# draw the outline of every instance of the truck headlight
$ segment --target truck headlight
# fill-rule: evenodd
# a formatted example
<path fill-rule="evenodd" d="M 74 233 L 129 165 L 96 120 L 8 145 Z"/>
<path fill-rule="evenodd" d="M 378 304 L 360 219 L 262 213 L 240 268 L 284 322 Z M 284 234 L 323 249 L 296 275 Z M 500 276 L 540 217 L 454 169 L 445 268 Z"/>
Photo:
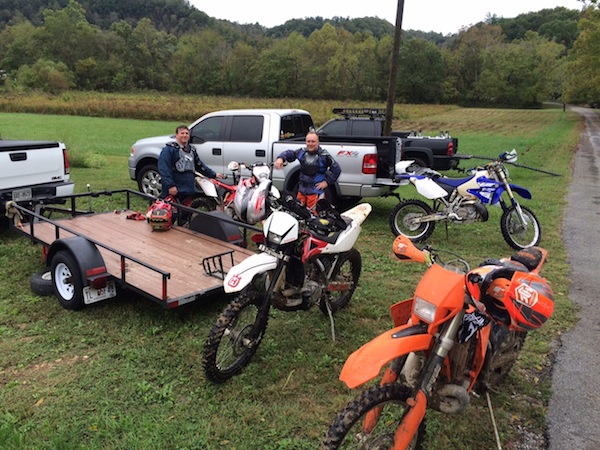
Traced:
<path fill-rule="evenodd" d="M 436 311 L 437 306 L 419 297 L 416 296 L 413 311 L 419 318 L 428 323 L 433 323 L 435 319 Z"/>

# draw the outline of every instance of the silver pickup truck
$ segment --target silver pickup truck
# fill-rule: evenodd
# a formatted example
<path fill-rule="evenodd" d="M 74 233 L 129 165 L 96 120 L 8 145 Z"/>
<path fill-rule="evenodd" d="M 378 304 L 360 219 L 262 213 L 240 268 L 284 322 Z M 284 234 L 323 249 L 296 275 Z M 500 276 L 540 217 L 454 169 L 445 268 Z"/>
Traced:
<path fill-rule="evenodd" d="M 202 161 L 217 172 L 227 173 L 227 164 L 231 161 L 251 163 L 259 162 L 272 163 L 282 151 L 303 146 L 306 133 L 315 127 L 308 111 L 293 109 L 248 109 L 219 111 L 206 114 L 190 125 L 190 143 L 194 145 Z M 394 164 L 401 159 L 401 140 L 394 138 L 362 138 L 350 139 L 343 137 L 328 136 L 320 140 L 322 145 L 340 165 L 342 172 L 336 184 L 325 194 L 333 203 L 354 202 L 363 197 L 375 197 L 389 194 L 399 186 L 393 182 Z M 145 193 L 158 196 L 161 188 L 157 162 L 161 150 L 167 142 L 174 140 L 174 135 L 140 139 L 132 146 L 128 164 L 130 178 L 137 182 L 139 190 Z M 273 182 L 278 189 L 293 191 L 298 182 L 299 164 L 295 162 L 273 172 Z"/>
<path fill-rule="evenodd" d="M 21 204 L 34 203 L 53 198 L 72 194 L 74 190 L 74 183 L 70 180 L 69 165 L 65 143 L 49 141 L 36 141 L 4 140 L 0 139 L 0 214 L 4 215 L 6 202 L 11 200 Z"/>

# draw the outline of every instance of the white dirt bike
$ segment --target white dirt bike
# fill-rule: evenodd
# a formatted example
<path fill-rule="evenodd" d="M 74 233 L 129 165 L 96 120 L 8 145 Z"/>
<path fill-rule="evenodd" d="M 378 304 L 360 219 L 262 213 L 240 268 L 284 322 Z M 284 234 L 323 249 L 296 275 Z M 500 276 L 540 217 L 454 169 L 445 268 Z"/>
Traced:
<path fill-rule="evenodd" d="M 237 294 L 219 316 L 211 329 L 204 347 L 203 366 L 207 378 L 215 382 L 223 382 L 237 374 L 246 366 L 257 350 L 265 332 L 271 307 L 286 311 L 306 310 L 317 304 L 330 319 L 333 333 L 332 313 L 347 305 L 356 289 L 361 270 L 361 255 L 354 245 L 359 235 L 362 223 L 371 211 L 371 204 L 364 203 L 340 214 L 325 200 L 320 200 L 318 206 L 319 214 L 313 215 L 291 196 L 286 196 L 281 209 L 272 213 L 265 221 L 263 227 L 264 242 L 259 246 L 261 253 L 254 254 L 229 270 L 224 279 L 224 289 L 227 294 Z"/>

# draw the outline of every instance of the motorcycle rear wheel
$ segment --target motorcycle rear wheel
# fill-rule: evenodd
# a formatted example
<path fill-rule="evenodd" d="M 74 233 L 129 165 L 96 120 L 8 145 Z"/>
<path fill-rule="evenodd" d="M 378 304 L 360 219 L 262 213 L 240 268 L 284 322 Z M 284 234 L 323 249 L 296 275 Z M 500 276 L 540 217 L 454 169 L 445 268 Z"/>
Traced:
<path fill-rule="evenodd" d="M 395 383 L 391 383 L 373 387 L 365 391 L 357 397 L 342 410 L 338 414 L 323 440 L 321 448 L 326 450 L 349 449 L 359 449 L 380 450 L 392 448 L 394 443 L 394 435 L 404 414 L 409 410 L 406 403 L 411 393 L 411 388 Z M 424 417 L 408 449 L 420 449 L 424 438 L 426 425 Z M 370 432 L 363 429 L 368 415 L 378 415 L 377 421 L 373 428 Z"/>
<path fill-rule="evenodd" d="M 340 256 L 337 267 L 333 272 L 329 287 L 335 289 L 336 283 L 342 285 L 347 285 L 350 287 L 346 290 L 329 290 L 324 293 L 319 303 L 319 306 L 324 315 L 328 315 L 327 303 L 333 314 L 339 310 L 347 306 L 357 287 L 362 267 L 362 261 L 360 253 L 357 249 L 353 248 Z"/>
<path fill-rule="evenodd" d="M 519 250 L 538 245 L 541 239 L 541 226 L 535 214 L 528 208 L 521 205 L 522 212 L 527 226 L 523 229 L 515 206 L 510 207 L 502 214 L 501 221 L 501 231 L 506 242 L 514 249 Z"/>
<path fill-rule="evenodd" d="M 203 356 L 203 366 L 206 377 L 210 380 L 218 383 L 223 382 L 241 372 L 256 352 L 267 328 L 268 316 L 260 324 L 258 316 L 263 295 L 252 286 L 248 286 L 241 294 L 228 304 L 216 321 L 210 331 L 204 347 Z M 249 340 L 249 332 L 257 322 L 260 330 L 257 337 Z"/>
<path fill-rule="evenodd" d="M 503 382 L 508 375 L 519 355 L 527 335 L 527 332 L 512 331 L 505 327 L 500 325 L 493 325 L 490 337 L 491 348 L 486 355 L 484 365 L 478 377 L 476 389 L 480 393 L 498 388 Z"/>
<path fill-rule="evenodd" d="M 411 241 L 418 242 L 422 241 L 430 237 L 434 230 L 435 226 L 435 222 L 414 223 L 413 221 L 421 217 L 433 214 L 431 207 L 421 200 L 409 199 L 401 202 L 394 207 L 389 217 L 389 224 L 392 232 L 395 236 L 402 235 L 408 237 Z"/>

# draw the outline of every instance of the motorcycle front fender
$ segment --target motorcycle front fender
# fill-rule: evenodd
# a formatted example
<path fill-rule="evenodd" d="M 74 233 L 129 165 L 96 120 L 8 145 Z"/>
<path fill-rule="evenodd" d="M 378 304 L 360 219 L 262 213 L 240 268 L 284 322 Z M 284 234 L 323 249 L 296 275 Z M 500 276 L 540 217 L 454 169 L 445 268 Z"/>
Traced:
<path fill-rule="evenodd" d="M 526 199 L 530 199 L 533 197 L 532 196 L 529 190 L 520 186 L 516 185 L 510 184 L 510 189 L 518 194 L 522 197 Z"/>
<path fill-rule="evenodd" d="M 428 349 L 431 345 L 433 337 L 427 333 L 408 335 L 402 335 L 402 331 L 410 328 L 415 325 L 407 324 L 392 329 L 378 336 L 361 347 L 349 356 L 342 369 L 340 376 L 340 380 L 344 382 L 349 388 L 353 389 L 377 377 L 381 372 L 382 368 L 388 364 L 392 360 L 410 353 Z M 400 337 L 394 336 L 400 333 Z"/>
<path fill-rule="evenodd" d="M 255 275 L 276 269 L 278 259 L 265 253 L 259 253 L 252 255 L 230 269 L 225 277 L 223 285 L 225 293 L 230 293 L 239 292 L 251 282 Z"/>
<path fill-rule="evenodd" d="M 512 192 L 517 194 L 526 199 L 531 199 L 532 196 L 529 190 L 517 185 L 509 184 L 509 187 Z M 500 199 L 500 198 L 506 189 L 501 185 L 495 190 L 492 198 L 490 204 L 495 205 Z"/>

